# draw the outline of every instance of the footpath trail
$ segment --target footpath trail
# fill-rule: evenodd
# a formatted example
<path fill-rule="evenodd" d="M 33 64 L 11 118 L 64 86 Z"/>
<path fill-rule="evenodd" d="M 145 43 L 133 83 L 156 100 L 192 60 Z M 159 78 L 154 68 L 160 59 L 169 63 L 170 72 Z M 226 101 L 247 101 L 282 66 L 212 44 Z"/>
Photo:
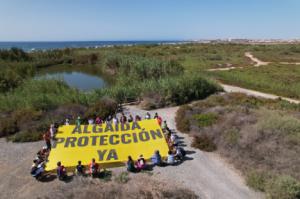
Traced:
<path fill-rule="evenodd" d="M 169 128 L 174 129 L 181 139 L 182 145 L 187 151 L 187 160 L 177 166 L 170 166 L 162 168 L 158 167 L 154 167 L 154 176 L 177 184 L 181 184 L 195 192 L 200 198 L 217 199 L 221 198 L 224 199 L 254 199 L 263 197 L 263 194 L 255 192 L 247 187 L 243 179 L 233 167 L 227 163 L 217 154 L 204 152 L 191 147 L 191 137 L 176 130 L 175 117 L 178 107 L 173 107 L 169 108 L 166 108 L 149 111 L 152 117 L 157 112 L 163 119 L 167 120 Z M 134 114 L 145 115 L 147 112 L 135 106 L 126 106 L 124 112 L 127 114 L 132 113 Z"/>
<path fill-rule="evenodd" d="M 238 92 L 253 96 L 258 97 L 260 97 L 268 99 L 279 99 L 279 98 L 287 101 L 291 103 L 299 104 L 300 102 L 300 100 L 297 100 L 290 98 L 283 97 L 271 94 L 261 92 L 253 90 L 243 88 L 236 86 L 228 85 L 220 83 L 219 83 L 223 88 L 225 92 Z"/>

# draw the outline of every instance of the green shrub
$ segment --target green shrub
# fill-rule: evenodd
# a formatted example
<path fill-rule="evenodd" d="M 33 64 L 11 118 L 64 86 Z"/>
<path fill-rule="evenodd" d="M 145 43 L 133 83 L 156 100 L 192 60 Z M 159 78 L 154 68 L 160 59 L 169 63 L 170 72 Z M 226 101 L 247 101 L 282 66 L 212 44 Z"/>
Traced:
<path fill-rule="evenodd" d="M 207 135 L 203 134 L 205 135 L 197 135 L 193 137 L 192 147 L 197 148 L 204 151 L 211 152 L 216 150 L 217 148 L 217 147 L 212 138 L 211 138 Z"/>
<path fill-rule="evenodd" d="M 199 127 L 204 127 L 213 125 L 217 120 L 218 119 L 218 115 L 214 113 L 208 113 L 204 114 L 199 114 L 193 115 L 193 118 L 196 120 Z"/>
<path fill-rule="evenodd" d="M 266 173 L 262 172 L 258 172 L 253 170 L 254 171 L 249 172 L 246 176 L 246 181 L 247 185 L 254 189 L 255 190 L 261 191 L 265 191 L 266 182 L 268 177 Z"/>
<path fill-rule="evenodd" d="M 86 94 L 74 89 L 68 87 L 64 82 L 56 80 L 39 80 L 33 79 L 24 82 L 21 86 L 6 94 L 0 95 L 0 111 L 12 111 L 20 109 L 24 109 L 47 110 L 52 109 L 59 105 L 67 103 L 72 103 L 76 102 L 84 104 L 88 103 L 89 96 L 90 94 Z"/>
<path fill-rule="evenodd" d="M 300 197 L 300 182 L 295 179 L 289 176 L 277 176 L 279 177 L 275 177 L 271 180 L 267 182 L 266 187 L 267 198 L 274 199 L 299 199 Z"/>
<path fill-rule="evenodd" d="M 87 111 L 85 113 L 85 118 L 90 118 L 90 117 L 94 118 L 97 116 L 101 117 L 102 118 L 106 118 L 111 115 L 115 114 L 117 109 L 118 104 L 113 100 L 108 98 L 104 98 L 89 107 Z"/>
<path fill-rule="evenodd" d="M 0 137 L 8 136 L 14 134 L 19 131 L 19 128 L 17 124 L 17 121 L 13 118 L 7 117 L 9 118 L 2 118 L 0 121 Z"/>

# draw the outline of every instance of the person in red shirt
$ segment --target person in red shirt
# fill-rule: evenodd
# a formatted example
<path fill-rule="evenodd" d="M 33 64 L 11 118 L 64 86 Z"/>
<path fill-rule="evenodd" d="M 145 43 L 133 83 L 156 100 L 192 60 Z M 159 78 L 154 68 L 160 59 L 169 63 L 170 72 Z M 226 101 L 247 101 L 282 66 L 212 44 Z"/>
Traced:
<path fill-rule="evenodd" d="M 156 118 L 159 125 L 160 127 L 162 123 L 162 118 L 159 116 Z"/>
<path fill-rule="evenodd" d="M 47 148 L 47 150 L 51 150 L 51 138 L 50 133 L 48 130 L 43 136 L 43 138 L 46 144 Z"/>
<path fill-rule="evenodd" d="M 95 162 L 95 159 L 93 158 L 91 163 L 89 165 L 89 174 L 93 177 L 97 177 L 99 168 L 99 164 Z"/>

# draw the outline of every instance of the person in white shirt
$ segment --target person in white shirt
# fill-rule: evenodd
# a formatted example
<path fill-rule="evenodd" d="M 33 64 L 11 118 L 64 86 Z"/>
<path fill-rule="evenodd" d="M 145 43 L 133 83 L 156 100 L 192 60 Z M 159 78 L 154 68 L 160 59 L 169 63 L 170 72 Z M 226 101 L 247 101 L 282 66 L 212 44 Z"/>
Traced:
<path fill-rule="evenodd" d="M 151 119 L 151 116 L 149 112 L 147 112 L 145 118 L 146 119 L 148 120 Z"/>
<path fill-rule="evenodd" d="M 172 165 L 175 163 L 174 156 L 171 150 L 170 152 L 169 150 L 167 160 L 167 164 Z"/>
<path fill-rule="evenodd" d="M 95 122 L 94 121 L 91 117 L 88 121 L 88 124 L 91 125 Z"/>

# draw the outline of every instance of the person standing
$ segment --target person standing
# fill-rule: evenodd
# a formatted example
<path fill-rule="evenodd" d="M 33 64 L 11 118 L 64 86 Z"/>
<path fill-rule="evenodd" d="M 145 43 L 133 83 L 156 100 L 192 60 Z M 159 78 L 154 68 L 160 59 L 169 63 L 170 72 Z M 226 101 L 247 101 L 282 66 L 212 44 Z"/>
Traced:
<path fill-rule="evenodd" d="M 46 144 L 47 148 L 47 150 L 51 150 L 51 140 L 50 133 L 48 130 L 45 134 L 44 132 L 43 138 Z"/>
<path fill-rule="evenodd" d="M 81 125 L 81 119 L 79 115 L 76 120 L 76 125 L 79 126 Z"/>

